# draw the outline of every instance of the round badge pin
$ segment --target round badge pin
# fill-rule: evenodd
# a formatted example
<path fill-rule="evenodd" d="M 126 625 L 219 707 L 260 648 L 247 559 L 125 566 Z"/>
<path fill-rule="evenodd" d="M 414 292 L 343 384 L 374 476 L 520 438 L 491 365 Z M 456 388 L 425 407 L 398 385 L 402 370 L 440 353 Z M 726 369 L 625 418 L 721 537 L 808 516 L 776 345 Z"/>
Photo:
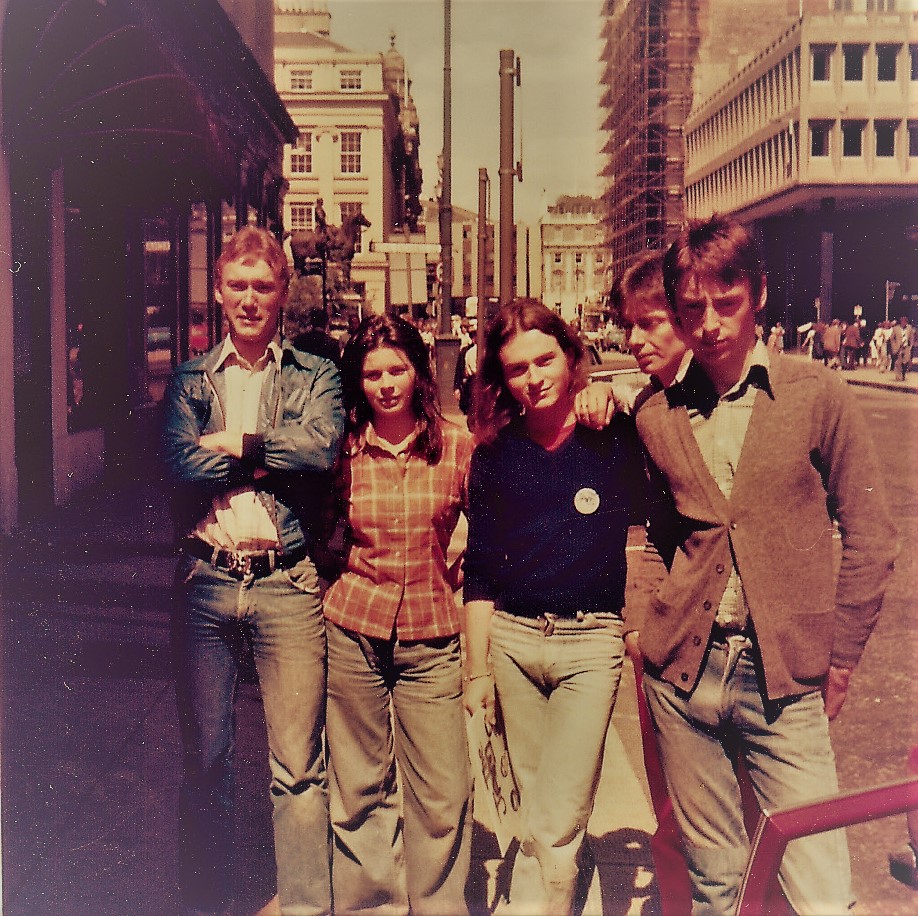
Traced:
<path fill-rule="evenodd" d="M 575 509 L 581 514 L 588 515 L 595 513 L 599 507 L 600 503 L 600 496 L 595 490 L 589 487 L 583 487 L 575 493 L 574 502 Z"/>

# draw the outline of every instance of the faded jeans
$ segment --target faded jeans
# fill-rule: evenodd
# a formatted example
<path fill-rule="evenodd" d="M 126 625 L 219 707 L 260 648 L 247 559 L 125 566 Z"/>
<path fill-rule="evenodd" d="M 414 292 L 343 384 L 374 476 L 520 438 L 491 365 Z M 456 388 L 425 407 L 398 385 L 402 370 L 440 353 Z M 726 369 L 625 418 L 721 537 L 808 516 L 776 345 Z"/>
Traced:
<path fill-rule="evenodd" d="M 315 568 L 308 557 L 289 570 L 278 570 L 265 578 L 238 580 L 202 561 L 182 555 L 177 572 L 173 638 L 176 666 L 178 708 L 184 748 L 184 769 L 180 797 L 180 888 L 184 902 L 202 910 L 220 911 L 231 900 L 234 874 L 233 771 L 235 718 L 234 705 L 243 640 L 250 640 L 258 675 L 267 728 L 278 893 L 283 914 L 317 914 L 330 912 L 328 796 L 322 743 L 326 673 L 325 633 Z"/>
<path fill-rule="evenodd" d="M 506 728 L 508 750 L 521 798 L 520 844 L 511 885 L 511 899 L 517 912 L 558 916 L 570 912 L 576 892 L 581 851 L 600 776 L 607 733 L 621 675 L 624 656 L 621 618 L 610 613 L 578 615 L 580 620 L 548 616 L 532 619 L 497 611 L 492 615 L 490 651 L 498 698 Z"/>
<path fill-rule="evenodd" d="M 727 747 L 736 747 L 744 759 L 756 797 L 762 810 L 773 810 L 809 801 L 838 792 L 836 769 L 821 693 L 812 692 L 777 703 L 764 703 L 760 688 L 752 642 L 743 636 L 729 636 L 725 642 L 713 642 L 698 684 L 689 696 L 645 670 L 644 686 L 658 738 L 662 760 L 693 883 L 693 914 L 732 914 L 749 852 L 749 842 L 744 828 L 740 792 Z M 778 876 L 783 890 L 797 914 L 845 914 L 852 901 L 848 852 L 844 831 L 836 830 L 790 841 Z"/>
<path fill-rule="evenodd" d="M 470 865 L 472 830 L 472 783 L 462 691 L 459 636 L 405 642 L 367 637 L 327 621 L 329 655 L 328 730 L 330 801 L 333 841 L 332 871 L 335 913 L 436 914 L 455 916 L 467 912 L 464 893 Z"/>

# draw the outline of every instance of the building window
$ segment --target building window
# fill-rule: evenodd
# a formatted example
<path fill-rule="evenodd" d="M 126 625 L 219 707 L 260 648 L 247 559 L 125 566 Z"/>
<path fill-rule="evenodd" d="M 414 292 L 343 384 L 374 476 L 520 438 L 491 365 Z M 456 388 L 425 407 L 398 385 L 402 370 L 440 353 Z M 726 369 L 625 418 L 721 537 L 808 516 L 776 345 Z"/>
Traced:
<path fill-rule="evenodd" d="M 307 174 L 312 172 L 312 132 L 301 133 L 296 146 L 294 148 L 291 155 L 291 174 Z"/>
<path fill-rule="evenodd" d="M 895 0 L 867 0 L 866 7 L 867 11 L 891 12 L 895 11 Z"/>
<path fill-rule="evenodd" d="M 811 144 L 810 151 L 812 157 L 825 157 L 829 155 L 829 148 L 830 126 L 828 123 L 810 123 Z"/>
<path fill-rule="evenodd" d="M 852 11 L 853 0 L 833 0 L 833 10 L 838 11 L 848 12 Z"/>
<path fill-rule="evenodd" d="M 290 75 L 290 90 L 296 92 L 312 91 L 313 87 L 313 75 L 312 70 L 296 69 L 292 69 Z"/>
<path fill-rule="evenodd" d="M 817 82 L 829 81 L 831 75 L 830 66 L 832 49 L 828 46 L 815 46 L 811 48 L 812 60 L 812 81 Z"/>
<path fill-rule="evenodd" d="M 356 216 L 362 212 L 362 204 L 359 202 L 341 202 L 340 206 L 341 218 L 341 225 L 344 226 L 349 219 Z M 358 230 L 355 242 L 354 252 L 358 253 L 362 252 L 362 233 Z"/>
<path fill-rule="evenodd" d="M 582 253 L 578 252 L 576 253 L 575 254 L 575 264 L 580 265 L 582 262 Z"/>
<path fill-rule="evenodd" d="M 361 170 L 361 133 L 354 131 L 341 131 L 341 173 L 346 174 L 359 174 Z"/>
<path fill-rule="evenodd" d="M 362 89 L 362 74 L 360 70 L 342 70 L 340 74 L 340 89 L 343 91 L 358 91 Z"/>
<path fill-rule="evenodd" d="M 842 123 L 842 155 L 845 157 L 861 157 L 863 149 L 863 128 L 864 126 L 862 122 L 847 121 Z"/>
<path fill-rule="evenodd" d="M 290 213 L 290 226 L 291 230 L 312 230 L 314 227 L 314 205 L 311 203 L 292 203 Z"/>
<path fill-rule="evenodd" d="M 877 80 L 880 82 L 894 82 L 896 79 L 896 65 L 898 50 L 898 46 L 894 45 L 885 44 L 876 46 L 877 64 Z"/>
<path fill-rule="evenodd" d="M 918 81 L 918 45 L 910 45 L 910 79 L 913 81 Z"/>
<path fill-rule="evenodd" d="M 562 262 L 562 256 L 560 252 L 555 252 L 554 257 L 554 263 L 557 264 L 561 264 Z"/>
<path fill-rule="evenodd" d="M 862 81 L 864 77 L 863 70 L 863 66 L 865 47 L 861 45 L 843 45 L 844 71 L 844 81 Z"/>
<path fill-rule="evenodd" d="M 895 154 L 895 141 L 896 123 L 892 121 L 875 121 L 875 128 L 876 150 L 876 157 L 893 157 Z"/>
<path fill-rule="evenodd" d="M 918 157 L 918 122 L 910 122 L 908 125 L 909 156 L 913 158 Z"/>

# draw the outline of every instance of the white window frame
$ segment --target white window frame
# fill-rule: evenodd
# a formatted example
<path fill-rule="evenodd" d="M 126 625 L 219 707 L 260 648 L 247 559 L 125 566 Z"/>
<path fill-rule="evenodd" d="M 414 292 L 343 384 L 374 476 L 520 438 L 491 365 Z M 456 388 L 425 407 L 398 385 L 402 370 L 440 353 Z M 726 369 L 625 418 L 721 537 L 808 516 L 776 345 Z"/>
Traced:
<path fill-rule="evenodd" d="M 313 90 L 313 69 L 293 68 L 290 72 L 290 91 L 295 92 L 308 92 Z"/>
<path fill-rule="evenodd" d="M 309 132 L 301 132 L 297 144 L 292 148 L 290 168 L 291 174 L 311 174 L 313 170 L 313 154 L 312 145 L 313 135 L 311 131 Z"/>
<path fill-rule="evenodd" d="M 340 174 L 362 174 L 362 133 L 358 130 L 342 130 L 340 136 Z"/>
<path fill-rule="evenodd" d="M 290 203 L 290 224 L 289 228 L 292 230 L 315 230 L 314 221 L 315 207 L 314 203 L 308 202 L 295 201 Z"/>
<path fill-rule="evenodd" d="M 362 91 L 362 71 L 359 69 L 342 69 L 339 74 L 339 82 L 340 90 L 344 92 L 355 92 Z"/>

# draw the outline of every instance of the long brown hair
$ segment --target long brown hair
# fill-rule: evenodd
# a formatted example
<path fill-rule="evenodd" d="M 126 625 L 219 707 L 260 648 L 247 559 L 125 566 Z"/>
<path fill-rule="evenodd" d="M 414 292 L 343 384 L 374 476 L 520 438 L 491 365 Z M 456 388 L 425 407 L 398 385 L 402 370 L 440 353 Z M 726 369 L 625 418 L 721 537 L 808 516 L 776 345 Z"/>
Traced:
<path fill-rule="evenodd" d="M 430 464 L 436 464 L 442 453 L 442 416 L 437 385 L 433 375 L 428 349 L 417 329 L 403 318 L 383 314 L 367 316 L 343 349 L 341 371 L 343 396 L 350 434 L 359 434 L 372 418 L 372 410 L 363 391 L 362 377 L 365 358 L 372 351 L 382 347 L 390 347 L 404 352 L 415 371 L 415 381 L 412 399 L 412 409 L 419 426 L 419 432 L 412 447 L 412 452 L 422 457 Z"/>
<path fill-rule="evenodd" d="M 555 338 L 569 362 L 575 388 L 585 383 L 585 349 L 575 330 L 556 313 L 536 299 L 523 297 L 513 300 L 499 312 L 486 331 L 484 356 L 478 363 L 478 390 L 474 405 L 473 429 L 478 440 L 484 442 L 493 441 L 499 431 L 513 419 L 521 415 L 521 408 L 506 383 L 500 353 L 507 342 L 518 333 L 535 330 Z"/>

